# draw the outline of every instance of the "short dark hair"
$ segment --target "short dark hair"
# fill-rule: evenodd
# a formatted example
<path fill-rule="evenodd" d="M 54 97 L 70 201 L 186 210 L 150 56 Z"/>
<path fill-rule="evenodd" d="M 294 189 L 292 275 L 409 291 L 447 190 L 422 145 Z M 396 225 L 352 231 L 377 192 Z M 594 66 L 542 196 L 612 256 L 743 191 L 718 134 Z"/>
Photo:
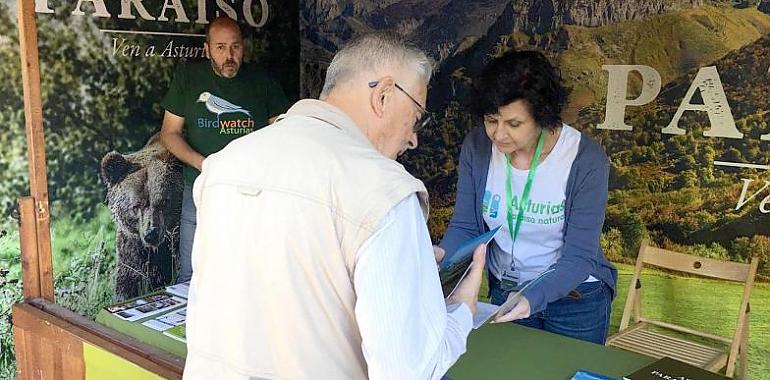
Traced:
<path fill-rule="evenodd" d="M 561 112 L 567 100 L 568 91 L 562 84 L 559 72 L 548 60 L 543 54 L 537 51 L 510 51 L 490 61 L 482 71 L 480 75 L 474 82 L 470 104 L 471 112 L 480 117 L 496 113 L 499 108 L 519 100 L 524 100 L 528 104 L 530 112 L 538 125 L 544 128 L 555 128 L 561 124 Z"/>

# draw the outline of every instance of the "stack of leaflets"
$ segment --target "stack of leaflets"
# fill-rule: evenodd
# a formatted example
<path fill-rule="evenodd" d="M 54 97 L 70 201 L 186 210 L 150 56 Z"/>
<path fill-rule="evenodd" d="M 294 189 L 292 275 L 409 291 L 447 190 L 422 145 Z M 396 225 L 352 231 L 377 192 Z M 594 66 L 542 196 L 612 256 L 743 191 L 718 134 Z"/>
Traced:
<path fill-rule="evenodd" d="M 190 281 L 185 282 L 177 284 L 166 287 L 166 292 L 186 299 L 188 298 L 189 291 Z"/>
<path fill-rule="evenodd" d="M 186 305 L 186 299 L 166 293 L 158 293 L 145 296 L 132 300 L 106 307 L 107 311 L 121 319 L 132 322 L 165 312 L 169 310 L 175 309 Z"/>
<path fill-rule="evenodd" d="M 186 319 L 186 306 L 185 308 L 177 309 L 170 312 L 148 320 L 142 322 L 142 325 L 146 326 L 154 330 L 159 331 L 165 331 L 171 328 L 185 323 Z"/>
<path fill-rule="evenodd" d="M 156 293 L 118 304 L 106 307 L 107 311 L 121 319 L 132 322 L 143 320 L 140 324 L 153 330 L 158 331 L 171 338 L 186 343 L 185 330 L 187 297 L 189 293 L 189 282 L 185 282 L 166 287 L 166 292 Z"/>
<path fill-rule="evenodd" d="M 186 311 L 186 307 L 184 307 L 142 322 L 142 325 L 161 332 L 165 335 L 171 338 L 182 342 L 186 342 L 185 335 Z"/>

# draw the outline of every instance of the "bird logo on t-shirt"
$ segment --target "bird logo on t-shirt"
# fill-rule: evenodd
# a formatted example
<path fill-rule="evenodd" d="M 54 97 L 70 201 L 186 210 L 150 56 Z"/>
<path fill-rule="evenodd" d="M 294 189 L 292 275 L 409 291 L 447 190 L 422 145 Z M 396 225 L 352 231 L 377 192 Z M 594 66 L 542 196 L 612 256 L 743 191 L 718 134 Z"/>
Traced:
<path fill-rule="evenodd" d="M 243 113 L 250 117 L 252 116 L 249 111 L 242 107 L 229 102 L 208 92 L 202 92 L 199 96 L 197 102 L 203 102 L 209 111 L 217 115 L 217 121 L 219 125 L 220 115 L 228 113 Z"/>

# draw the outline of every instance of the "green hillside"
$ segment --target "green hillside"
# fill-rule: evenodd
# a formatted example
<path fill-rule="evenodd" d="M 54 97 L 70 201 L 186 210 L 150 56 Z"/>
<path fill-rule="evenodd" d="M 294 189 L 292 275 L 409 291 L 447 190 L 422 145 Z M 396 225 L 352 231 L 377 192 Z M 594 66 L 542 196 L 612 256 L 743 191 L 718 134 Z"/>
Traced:
<path fill-rule="evenodd" d="M 769 132 L 770 78 L 766 71 L 770 63 L 770 35 L 766 35 L 703 66 L 716 66 L 737 127 L 745 136 L 741 139 L 713 138 L 704 136 L 703 131 L 711 127 L 705 112 L 686 112 L 678 125 L 687 132 L 683 135 L 667 135 L 661 131 L 671 120 L 698 70 L 694 68 L 664 85 L 660 95 L 654 102 L 642 107 L 629 107 L 626 111 L 626 123 L 633 126 L 633 131 L 596 130 L 596 125 L 604 119 L 604 103 L 599 101 L 582 109 L 576 125 L 599 140 L 606 149 L 612 168 L 610 176 L 610 196 L 604 239 L 622 238 L 616 245 L 626 248 L 608 254 L 616 260 L 622 256 L 633 257 L 640 238 L 647 234 L 663 246 L 684 245 L 701 255 L 741 261 L 752 255 L 761 256 L 760 278 L 770 278 L 770 268 L 767 242 L 770 230 L 766 214 L 759 209 L 760 201 L 768 195 L 767 190 L 761 191 L 767 172 L 753 169 L 736 169 L 713 165 L 717 160 L 761 164 L 770 163 L 770 150 L 766 141 L 760 140 L 760 136 Z M 738 207 L 745 181 L 753 181 L 747 188 L 747 197 L 757 192 L 756 198 Z M 695 96 L 691 102 L 700 102 L 699 96 Z"/>
<path fill-rule="evenodd" d="M 565 81 L 573 90 L 565 117 L 568 122 L 574 120 L 577 110 L 588 104 L 604 101 L 607 87 L 607 74 L 600 66 L 610 64 L 635 64 L 651 66 L 660 73 L 663 85 L 692 69 L 714 61 L 770 32 L 770 16 L 753 8 L 739 9 L 727 6 L 702 6 L 636 21 L 630 21 L 594 28 L 564 26 L 564 38 L 567 49 L 559 56 L 559 62 Z"/>
<path fill-rule="evenodd" d="M 725 257 L 724 251 L 739 248 L 742 252 L 726 254 L 741 259 L 748 254 L 743 243 L 735 240 L 741 236 L 770 235 L 770 225 L 762 222 L 764 215 L 758 212 L 756 203 L 767 194 L 762 194 L 740 210 L 735 210 L 743 178 L 756 180 L 753 191 L 760 189 L 763 172 L 748 170 L 737 171 L 713 166 L 714 159 L 770 164 L 770 151 L 758 135 L 770 132 L 767 126 L 770 119 L 770 75 L 766 74 L 770 61 L 770 16 L 751 8 L 709 5 L 682 10 L 637 21 L 629 21 L 601 27 L 564 26 L 560 31 L 542 35 L 528 36 L 518 33 L 501 35 L 490 56 L 508 49 L 530 49 L 548 45 L 550 54 L 557 55 L 562 74 L 573 93 L 564 118 L 567 123 L 591 134 L 604 146 L 611 160 L 610 203 L 605 232 L 624 237 L 618 244 L 632 258 L 641 237 L 651 235 L 661 244 L 695 244 L 712 242 L 715 236 L 721 239 L 720 244 L 701 251 L 708 255 Z M 417 176 L 423 179 L 431 190 L 431 234 L 436 241 L 446 228 L 454 201 L 455 167 L 459 146 L 465 134 L 476 125 L 461 102 L 451 101 L 440 119 L 440 127 L 423 133 L 421 152 L 408 155 L 406 161 Z M 702 132 L 709 126 L 704 112 L 687 112 L 679 123 L 688 133 L 682 136 L 664 135 L 660 131 L 670 121 L 699 67 L 716 65 L 738 128 L 747 136 L 742 140 L 705 138 Z M 643 64 L 655 68 L 661 75 L 663 87 L 657 100 L 645 107 L 627 107 L 626 122 L 635 127 L 632 132 L 596 130 L 595 126 L 604 119 L 607 73 L 600 67 L 607 64 Z M 456 73 L 458 85 L 470 81 L 461 70 Z M 641 82 L 632 75 L 630 97 Z M 770 276 L 770 268 L 762 268 L 763 275 Z"/>

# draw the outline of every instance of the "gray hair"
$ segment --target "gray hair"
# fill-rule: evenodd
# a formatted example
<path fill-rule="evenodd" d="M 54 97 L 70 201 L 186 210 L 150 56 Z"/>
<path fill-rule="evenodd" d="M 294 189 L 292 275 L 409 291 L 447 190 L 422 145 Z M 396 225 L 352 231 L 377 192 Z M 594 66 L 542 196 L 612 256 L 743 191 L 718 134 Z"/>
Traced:
<path fill-rule="evenodd" d="M 325 98 L 335 86 L 353 78 L 362 72 L 375 70 L 381 67 L 397 67 L 407 69 L 411 69 L 420 74 L 425 83 L 429 83 L 433 70 L 433 60 L 427 56 L 424 52 L 411 43 L 392 33 L 368 33 L 353 39 L 343 48 L 336 53 L 327 70 L 325 81 L 320 97 Z"/>

